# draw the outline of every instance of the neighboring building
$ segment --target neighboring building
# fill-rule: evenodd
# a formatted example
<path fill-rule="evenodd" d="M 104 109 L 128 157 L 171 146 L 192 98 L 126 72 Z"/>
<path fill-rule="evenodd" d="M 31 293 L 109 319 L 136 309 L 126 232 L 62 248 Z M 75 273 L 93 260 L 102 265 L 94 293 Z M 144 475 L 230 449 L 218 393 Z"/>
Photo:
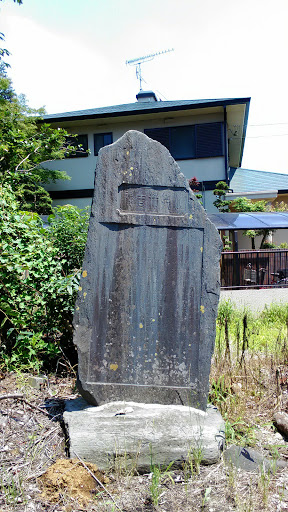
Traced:
<path fill-rule="evenodd" d="M 286 204 L 288 210 L 288 174 L 238 168 L 238 169 L 230 171 L 229 177 L 230 181 L 229 185 L 231 192 L 226 195 L 226 199 L 236 199 L 240 197 L 246 197 L 254 201 L 261 200 L 265 200 L 273 205 L 273 204 L 282 202 Z"/>
<path fill-rule="evenodd" d="M 255 202 L 261 200 L 265 200 L 269 204 L 276 206 L 280 203 L 284 203 L 288 209 L 288 174 L 239 168 L 230 171 L 230 177 L 229 185 L 231 192 L 227 193 L 225 198 L 228 200 L 238 199 L 240 197 L 245 197 Z M 279 216 L 278 225 L 275 217 L 265 213 L 263 217 L 267 222 L 271 221 L 271 234 L 268 238 L 268 242 L 278 245 L 284 242 L 288 243 L 288 230 L 283 228 L 288 225 L 286 217 Z M 244 236 L 238 226 L 238 246 L 242 249 L 251 249 L 251 244 L 250 239 Z M 247 222 L 250 218 L 250 224 L 247 229 L 255 229 L 260 226 L 252 224 L 255 216 L 250 213 L 247 216 Z M 260 247 L 261 237 L 256 237 L 256 249 Z M 275 226 L 282 228 L 275 230 Z"/>
<path fill-rule="evenodd" d="M 72 157 L 62 160 L 47 163 L 47 167 L 66 171 L 72 177 L 71 181 L 60 181 L 47 187 L 55 204 L 72 204 L 83 207 L 91 203 L 98 152 L 100 148 L 117 140 L 129 129 L 138 130 L 157 140 L 166 146 L 178 163 L 183 174 L 189 179 L 195 176 L 200 183 L 200 188 L 203 194 L 203 205 L 207 211 L 215 211 L 213 191 L 217 182 L 221 180 L 228 182 L 229 174 L 241 165 L 249 110 L 250 98 L 167 101 L 158 101 L 154 93 L 150 91 L 140 91 L 135 103 L 98 108 L 58 114 L 45 115 L 43 119 L 54 127 L 63 127 L 72 134 L 77 134 L 77 139 L 83 148 Z M 89 155 L 84 151 L 90 149 Z"/>

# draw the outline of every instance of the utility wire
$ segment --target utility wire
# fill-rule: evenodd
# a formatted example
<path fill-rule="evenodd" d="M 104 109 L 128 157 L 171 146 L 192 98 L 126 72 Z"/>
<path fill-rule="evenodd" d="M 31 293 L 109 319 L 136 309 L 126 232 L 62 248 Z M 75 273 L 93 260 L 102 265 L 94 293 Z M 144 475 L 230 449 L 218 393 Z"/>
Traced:
<path fill-rule="evenodd" d="M 159 94 L 158 95 L 163 97 L 164 99 L 164 100 L 168 101 L 166 97 L 158 90 L 155 91 Z M 150 85 L 142 76 L 142 81 L 145 82 L 145 83 L 148 87 Z"/>
<path fill-rule="evenodd" d="M 283 125 L 288 125 L 288 122 L 281 122 L 277 123 L 271 123 L 255 124 L 250 124 L 249 122 L 248 127 L 261 126 L 266 126 Z"/>
<path fill-rule="evenodd" d="M 287 134 L 279 134 L 265 135 L 251 136 L 233 137 L 235 136 L 228 137 L 230 141 L 231 140 L 242 140 L 250 138 L 260 138 L 279 137 L 288 136 L 288 132 Z"/>

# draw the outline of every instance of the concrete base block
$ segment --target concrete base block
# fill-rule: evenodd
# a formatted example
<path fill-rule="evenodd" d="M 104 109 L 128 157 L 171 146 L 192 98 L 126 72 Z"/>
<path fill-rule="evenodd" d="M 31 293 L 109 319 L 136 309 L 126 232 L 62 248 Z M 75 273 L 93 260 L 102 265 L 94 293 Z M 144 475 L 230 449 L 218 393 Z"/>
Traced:
<path fill-rule="evenodd" d="M 208 406 L 206 412 L 186 406 L 176 405 L 149 404 L 130 402 L 113 402 L 97 407 L 89 405 L 84 399 L 80 398 L 75 400 L 66 401 L 64 420 L 70 443 L 70 457 L 77 455 L 87 461 L 95 463 L 102 470 L 112 469 L 119 466 L 126 469 L 134 469 L 140 472 L 149 472 L 152 464 L 166 466 L 172 462 L 180 467 L 184 461 L 197 457 L 204 464 L 212 464 L 218 461 L 224 444 L 224 422 L 218 410 L 212 406 Z"/>

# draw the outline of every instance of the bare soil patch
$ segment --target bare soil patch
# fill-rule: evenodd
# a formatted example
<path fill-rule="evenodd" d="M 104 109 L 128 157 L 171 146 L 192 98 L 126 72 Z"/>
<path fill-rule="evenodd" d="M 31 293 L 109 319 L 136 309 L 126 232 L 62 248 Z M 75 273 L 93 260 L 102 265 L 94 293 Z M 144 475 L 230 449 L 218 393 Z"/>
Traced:
<path fill-rule="evenodd" d="M 58 459 L 54 464 L 50 466 L 46 472 L 38 479 L 42 492 L 41 496 L 47 501 L 53 502 L 53 501 L 57 503 L 63 494 L 67 494 L 72 498 L 76 499 L 85 506 L 87 504 L 91 501 L 91 497 L 103 489 L 80 462 L 76 459 Z M 109 483 L 109 478 L 104 476 L 104 474 L 99 470 L 95 464 L 85 463 L 88 468 L 96 477 L 101 483 L 105 484 Z"/>

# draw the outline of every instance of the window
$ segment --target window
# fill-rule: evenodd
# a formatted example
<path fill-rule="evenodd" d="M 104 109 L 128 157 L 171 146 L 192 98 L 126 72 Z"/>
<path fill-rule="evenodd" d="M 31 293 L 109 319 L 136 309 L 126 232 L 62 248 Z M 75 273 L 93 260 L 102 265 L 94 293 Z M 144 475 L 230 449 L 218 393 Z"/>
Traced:
<path fill-rule="evenodd" d="M 208 124 L 201 124 L 195 125 L 195 144 L 196 158 L 209 157 L 224 156 L 224 123 L 210 123 Z"/>
<path fill-rule="evenodd" d="M 88 155 L 88 135 L 86 134 L 87 135 L 83 135 L 71 136 L 67 137 L 65 142 L 65 146 L 74 146 L 76 147 L 76 151 L 69 154 L 67 154 L 66 158 L 72 158 L 87 157 Z"/>
<path fill-rule="evenodd" d="M 109 133 L 104 133 L 94 134 L 94 155 L 97 156 L 101 148 L 112 143 L 113 142 L 112 133 L 113 132 L 107 132 Z"/>
<path fill-rule="evenodd" d="M 222 156 L 224 155 L 224 125 L 221 121 L 216 123 L 210 123 L 182 126 L 148 129 L 144 130 L 144 133 L 151 138 L 158 141 L 166 147 L 175 159 L 188 159 L 209 157 Z"/>
<path fill-rule="evenodd" d="M 175 159 L 196 158 L 195 149 L 195 134 L 193 126 L 176 127 L 170 128 L 170 150 L 172 155 Z"/>

